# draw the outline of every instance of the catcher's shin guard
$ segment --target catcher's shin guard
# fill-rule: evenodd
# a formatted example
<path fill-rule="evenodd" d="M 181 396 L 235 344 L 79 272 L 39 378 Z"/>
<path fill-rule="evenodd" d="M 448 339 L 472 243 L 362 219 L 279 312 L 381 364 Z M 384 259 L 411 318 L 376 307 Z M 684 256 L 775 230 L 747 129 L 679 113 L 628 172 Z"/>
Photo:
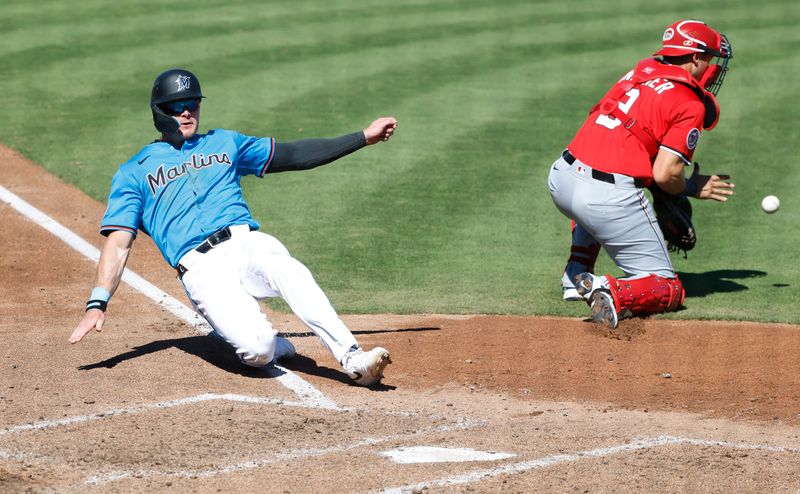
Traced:
<path fill-rule="evenodd" d="M 667 278 L 653 274 L 646 277 L 634 279 L 616 279 L 607 275 L 610 291 L 619 312 L 629 311 L 634 315 L 644 315 L 675 311 L 680 307 L 686 297 L 681 281 L 677 278 Z"/>

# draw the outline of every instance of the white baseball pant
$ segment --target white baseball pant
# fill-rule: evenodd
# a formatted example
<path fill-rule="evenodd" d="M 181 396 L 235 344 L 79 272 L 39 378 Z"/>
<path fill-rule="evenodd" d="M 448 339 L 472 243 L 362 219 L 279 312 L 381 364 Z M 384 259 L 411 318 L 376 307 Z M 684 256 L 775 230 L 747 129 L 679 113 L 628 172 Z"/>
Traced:
<path fill-rule="evenodd" d="M 247 225 L 230 226 L 232 237 L 203 254 L 193 249 L 183 256 L 179 263 L 187 270 L 182 277 L 182 282 L 188 296 L 197 310 L 226 342 L 232 346 L 243 363 L 255 367 L 262 367 L 274 359 L 276 333 L 267 317 L 261 310 L 258 301 L 270 297 L 282 297 L 298 317 L 319 337 L 338 362 L 357 341 L 339 317 L 307 268 L 291 256 L 285 246 L 277 239 L 267 234 L 249 230 Z"/>

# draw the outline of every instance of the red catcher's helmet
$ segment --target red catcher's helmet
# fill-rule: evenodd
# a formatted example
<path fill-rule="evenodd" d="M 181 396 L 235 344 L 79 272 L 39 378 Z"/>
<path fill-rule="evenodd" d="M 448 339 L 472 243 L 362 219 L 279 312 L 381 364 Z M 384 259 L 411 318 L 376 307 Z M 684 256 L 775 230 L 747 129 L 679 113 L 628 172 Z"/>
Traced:
<path fill-rule="evenodd" d="M 732 48 L 726 36 L 717 32 L 702 21 L 694 20 L 682 20 L 670 25 L 665 31 L 662 38 L 662 48 L 653 55 L 660 56 L 677 56 L 695 53 L 709 53 L 714 57 L 709 68 L 703 75 L 700 82 L 705 89 L 716 95 L 721 86 L 727 71 L 729 61 L 732 57 Z"/>

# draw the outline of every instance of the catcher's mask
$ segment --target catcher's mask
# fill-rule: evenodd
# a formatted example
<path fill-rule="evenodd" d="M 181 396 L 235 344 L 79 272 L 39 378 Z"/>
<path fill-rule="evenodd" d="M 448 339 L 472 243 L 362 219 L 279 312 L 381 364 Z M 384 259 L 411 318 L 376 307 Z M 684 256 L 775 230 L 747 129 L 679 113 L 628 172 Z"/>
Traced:
<path fill-rule="evenodd" d="M 155 128 L 162 133 L 171 134 L 178 132 L 180 125 L 178 120 L 169 114 L 173 111 L 161 107 L 165 104 L 181 100 L 199 100 L 203 98 L 199 81 L 195 75 L 186 69 L 170 69 L 158 75 L 155 80 L 152 88 L 150 104 Z"/>
<path fill-rule="evenodd" d="M 671 25 L 665 30 L 662 40 L 662 48 L 653 55 L 678 56 L 693 53 L 708 53 L 713 57 L 708 68 L 699 81 L 703 88 L 715 96 L 721 87 L 728 69 L 729 62 L 732 57 L 732 48 L 726 36 L 717 32 L 702 21 L 694 20 L 682 20 Z"/>

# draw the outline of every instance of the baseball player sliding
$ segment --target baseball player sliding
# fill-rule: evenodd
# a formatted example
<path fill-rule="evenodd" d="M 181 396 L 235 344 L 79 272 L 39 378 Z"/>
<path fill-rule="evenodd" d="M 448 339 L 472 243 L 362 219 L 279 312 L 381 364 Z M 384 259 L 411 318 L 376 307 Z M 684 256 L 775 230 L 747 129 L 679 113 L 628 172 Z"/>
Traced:
<path fill-rule="evenodd" d="M 351 378 L 359 385 L 369 386 L 379 382 L 390 359 L 389 351 L 379 347 L 367 352 L 362 350 L 306 267 L 291 256 L 281 241 L 260 231 L 245 202 L 240 185 L 241 176 L 310 169 L 328 163 L 368 145 L 391 138 L 398 122 L 392 117 L 378 118 L 362 131 L 330 139 L 310 139 L 278 144 L 273 138 L 256 138 L 221 128 L 198 134 L 202 93 L 197 76 L 184 69 L 172 69 L 159 74 L 152 87 L 151 108 L 156 129 L 161 132 L 161 138 L 149 144 L 119 168 L 113 178 L 106 211 L 99 231 L 107 237 L 103 246 L 91 295 L 83 318 L 69 338 L 69 343 L 78 343 L 93 329 L 102 331 L 108 301 L 117 288 L 138 230 L 151 236 L 166 261 L 175 268 L 194 307 L 214 327 L 212 334 L 229 343 L 244 364 L 260 368 L 279 358 L 290 358 L 296 353 L 290 341 L 278 336 L 257 301 L 268 297 L 282 297 L 305 324 L 314 331 Z"/>
<path fill-rule="evenodd" d="M 719 107 L 715 97 L 723 82 L 732 53 L 728 39 L 699 20 L 683 20 L 670 25 L 664 33 L 661 48 L 654 57 L 642 61 L 614 85 L 591 111 L 587 119 L 560 157 L 553 163 L 549 176 L 549 188 L 556 207 L 574 222 L 571 255 L 562 280 L 565 299 L 581 298 L 590 303 L 593 321 L 616 328 L 620 317 L 675 311 L 684 301 L 684 289 L 672 266 L 664 238 L 643 188 L 655 183 L 664 193 L 725 202 L 735 188 L 727 175 L 700 175 L 697 164 L 689 179 L 684 176 L 684 166 L 690 164 L 703 129 L 711 130 L 719 119 Z M 596 276 L 592 272 L 601 245 L 624 273 L 624 277 Z"/>

